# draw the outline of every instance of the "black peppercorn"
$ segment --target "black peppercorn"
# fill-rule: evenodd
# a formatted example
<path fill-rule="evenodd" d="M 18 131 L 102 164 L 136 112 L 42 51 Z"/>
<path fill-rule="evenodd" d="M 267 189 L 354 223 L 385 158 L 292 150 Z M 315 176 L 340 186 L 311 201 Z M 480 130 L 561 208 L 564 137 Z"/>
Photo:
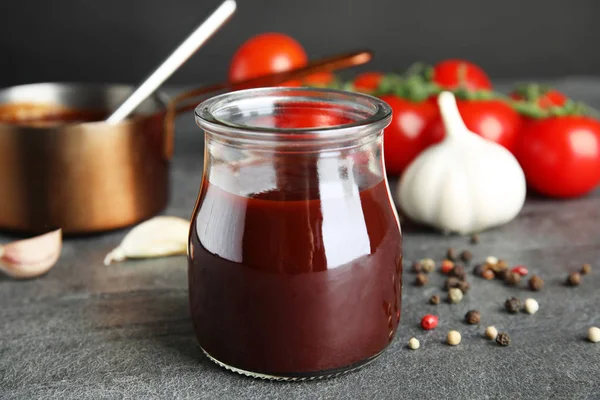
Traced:
<path fill-rule="evenodd" d="M 467 292 L 470 288 L 470 286 L 468 282 L 464 280 L 459 282 L 457 287 L 464 293 L 468 293 Z"/>
<path fill-rule="evenodd" d="M 581 274 L 577 272 L 574 272 L 569 275 L 567 279 L 567 283 L 571 286 L 577 286 L 580 284 L 581 280 Z"/>
<path fill-rule="evenodd" d="M 587 264 L 583 264 L 581 269 L 580 273 L 585 275 L 591 273 L 591 265 L 586 263 Z"/>
<path fill-rule="evenodd" d="M 495 273 L 495 277 L 500 280 L 505 281 L 506 281 L 509 271 L 507 270 L 500 270 L 496 272 Z"/>
<path fill-rule="evenodd" d="M 423 286 L 427 284 L 428 282 L 428 277 L 426 274 L 420 273 L 416 275 L 415 285 L 418 286 Z"/>
<path fill-rule="evenodd" d="M 450 275 L 455 277 L 461 280 L 463 280 L 466 278 L 466 274 L 465 269 L 462 265 L 455 265 L 451 271 L 450 270 Z"/>
<path fill-rule="evenodd" d="M 439 304 L 441 300 L 439 295 L 432 295 L 429 300 L 430 304 L 437 305 Z"/>
<path fill-rule="evenodd" d="M 466 250 L 465 250 L 461 252 L 460 257 L 464 262 L 470 262 L 472 258 L 472 254 L 470 251 Z"/>
<path fill-rule="evenodd" d="M 447 253 L 446 258 L 452 261 L 456 261 L 456 252 L 453 248 L 449 248 L 447 251 Z"/>
<path fill-rule="evenodd" d="M 419 273 L 423 271 L 423 264 L 419 261 L 415 261 L 412 265 L 412 271 L 416 273 Z"/>
<path fill-rule="evenodd" d="M 488 268 L 483 264 L 477 264 L 473 269 L 473 274 L 480 277 L 484 274 L 482 273 Z"/>
<path fill-rule="evenodd" d="M 510 343 L 510 339 L 509 335 L 505 332 L 500 332 L 496 337 L 496 339 L 495 339 L 498 344 L 502 346 L 508 346 Z"/>
<path fill-rule="evenodd" d="M 538 291 L 542 289 L 544 285 L 544 282 L 542 278 L 537 275 L 533 275 L 529 280 L 529 285 L 530 289 L 534 291 Z"/>
<path fill-rule="evenodd" d="M 458 278 L 454 277 L 450 277 L 446 279 L 444 283 L 444 289 L 447 290 L 451 289 L 452 288 L 458 287 L 460 281 Z"/>
<path fill-rule="evenodd" d="M 505 307 L 507 311 L 514 314 L 519 312 L 521 308 L 521 301 L 518 299 L 514 297 L 511 298 L 506 300 L 505 303 Z"/>
<path fill-rule="evenodd" d="M 471 244 L 475 244 L 479 243 L 480 239 L 478 234 L 473 234 L 470 239 Z"/>
<path fill-rule="evenodd" d="M 480 322 L 481 316 L 479 311 L 475 310 L 471 310 L 465 314 L 465 319 L 468 324 L 477 324 Z"/>
<path fill-rule="evenodd" d="M 512 286 L 516 286 L 520 283 L 521 277 L 520 275 L 514 272 L 508 272 L 504 280 L 507 285 Z"/>

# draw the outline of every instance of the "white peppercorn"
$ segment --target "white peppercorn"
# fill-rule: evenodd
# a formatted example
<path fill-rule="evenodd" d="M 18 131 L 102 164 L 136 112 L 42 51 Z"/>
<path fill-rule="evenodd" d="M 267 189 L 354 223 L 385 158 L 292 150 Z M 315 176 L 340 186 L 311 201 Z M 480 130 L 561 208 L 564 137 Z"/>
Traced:
<path fill-rule="evenodd" d="M 486 336 L 491 340 L 495 340 L 498 334 L 498 330 L 493 326 L 488 326 L 485 331 Z"/>
<path fill-rule="evenodd" d="M 450 303 L 454 303 L 455 304 L 461 302 L 461 301 L 463 297 L 463 292 L 458 288 L 450 288 L 448 292 L 448 298 Z"/>
<path fill-rule="evenodd" d="M 530 314 L 535 314 L 539 309 L 539 304 L 536 300 L 532 298 L 529 298 L 525 300 L 525 311 Z"/>
<path fill-rule="evenodd" d="M 408 343 L 408 347 L 413 350 L 415 350 L 419 348 L 420 347 L 420 343 L 417 338 L 411 337 Z"/>
<path fill-rule="evenodd" d="M 461 341 L 461 335 L 458 331 L 454 330 L 450 331 L 449 330 L 447 337 L 447 342 L 449 345 L 454 346 L 458 345 Z"/>
<path fill-rule="evenodd" d="M 596 343 L 600 342 L 600 328 L 596 327 L 590 327 L 588 330 L 588 340 L 594 343 Z"/>

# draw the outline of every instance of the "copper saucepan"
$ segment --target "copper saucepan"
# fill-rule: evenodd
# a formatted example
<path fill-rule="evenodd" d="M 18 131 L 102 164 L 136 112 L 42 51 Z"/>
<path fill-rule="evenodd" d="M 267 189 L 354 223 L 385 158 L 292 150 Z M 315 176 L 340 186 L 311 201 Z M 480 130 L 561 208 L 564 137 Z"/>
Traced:
<path fill-rule="evenodd" d="M 0 229 L 27 232 L 42 232 L 55 227 L 61 227 L 65 233 L 97 232 L 127 226 L 150 217 L 160 211 L 167 204 L 169 162 L 166 149 L 171 147 L 164 133 L 163 119 L 167 100 L 165 96 L 158 92 L 143 103 L 132 118 L 112 125 L 102 121 L 73 124 L 55 123 L 13 124 L 0 122 Z M 107 114 L 121 103 L 135 88 L 126 86 L 42 83 L 11 87 L 0 91 L 0 103 L 17 105 L 28 103 L 54 105 L 80 110 L 99 110 Z"/>

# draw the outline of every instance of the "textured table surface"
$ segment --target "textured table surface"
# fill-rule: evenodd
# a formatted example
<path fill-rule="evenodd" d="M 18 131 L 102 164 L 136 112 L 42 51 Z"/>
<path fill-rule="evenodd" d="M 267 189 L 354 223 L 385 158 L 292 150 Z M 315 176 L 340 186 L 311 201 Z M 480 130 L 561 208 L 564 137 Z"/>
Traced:
<path fill-rule="evenodd" d="M 185 257 L 129 262 L 104 267 L 101 260 L 120 240 L 128 230 L 66 240 L 59 263 L 43 278 L 19 282 L 0 276 L 0 398 L 118 399 L 123 398 L 257 399 L 262 398 L 384 399 L 479 398 L 600 398 L 600 345 L 585 341 L 587 327 L 600 324 L 600 191 L 587 197 L 565 202 L 531 197 L 516 221 L 482 234 L 480 244 L 471 246 L 465 237 L 445 237 L 431 231 L 404 228 L 405 262 L 428 256 L 440 259 L 447 248 L 470 249 L 478 260 L 492 254 L 516 264 L 521 262 L 546 279 L 546 290 L 536 293 L 470 277 L 472 288 L 461 304 L 432 306 L 426 303 L 431 294 L 441 293 L 442 277 L 435 273 L 426 288 L 413 287 L 414 275 L 405 268 L 401 326 L 395 341 L 376 362 L 359 371 L 334 379 L 301 383 L 279 383 L 248 379 L 218 368 L 203 357 L 195 341 L 188 310 Z M 187 114 L 179 125 L 172 171 L 172 196 L 165 214 L 189 217 L 196 197 L 202 170 L 202 136 Z M 557 86 L 576 98 L 600 107 L 600 80 L 573 78 L 556 82 Z M 538 298 L 541 310 L 533 316 L 525 314 L 511 315 L 503 311 L 503 302 L 509 296 Z M 562 285 L 567 272 L 587 261 L 596 268 L 577 289 Z M 504 348 L 482 337 L 485 325 L 492 324 L 512 335 L 512 345 Z M 438 329 L 424 333 L 418 326 L 421 316 L 431 311 L 441 316 Z M 481 326 L 468 326 L 462 321 L 466 310 L 478 308 L 483 314 Z M 462 331 L 463 341 L 457 348 L 443 344 L 448 329 Z M 422 341 L 419 351 L 407 350 L 406 342 L 413 335 Z M 13 239 L 3 234 L 1 242 Z"/>

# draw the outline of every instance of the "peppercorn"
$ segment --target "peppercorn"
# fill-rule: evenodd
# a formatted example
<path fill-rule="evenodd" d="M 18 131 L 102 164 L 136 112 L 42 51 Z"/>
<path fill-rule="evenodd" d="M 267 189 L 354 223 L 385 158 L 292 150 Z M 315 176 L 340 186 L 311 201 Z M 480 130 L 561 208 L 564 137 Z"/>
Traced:
<path fill-rule="evenodd" d="M 577 286 L 579 285 L 581 281 L 581 277 L 580 273 L 576 272 L 573 272 L 568 276 L 567 281 L 568 285 L 573 286 Z"/>
<path fill-rule="evenodd" d="M 586 275 L 590 273 L 591 273 L 592 268 L 590 264 L 586 263 L 587 264 L 583 264 L 580 272 L 581 274 Z"/>
<path fill-rule="evenodd" d="M 448 299 L 450 303 L 454 303 L 454 304 L 458 303 L 462 300 L 463 296 L 463 292 L 460 289 L 456 288 L 450 288 L 448 294 Z"/>
<path fill-rule="evenodd" d="M 514 297 L 511 298 L 506 300 L 505 303 L 505 307 L 509 313 L 517 313 L 520 311 L 521 307 L 521 301 L 518 299 Z"/>
<path fill-rule="evenodd" d="M 455 261 L 456 259 L 456 252 L 453 248 L 449 248 L 447 251 L 447 253 L 446 258 L 450 260 L 451 261 Z"/>
<path fill-rule="evenodd" d="M 600 328 L 596 327 L 590 327 L 588 330 L 588 340 L 594 343 L 596 343 L 600 342 Z"/>
<path fill-rule="evenodd" d="M 450 271 L 450 275 L 455 277 L 461 280 L 463 280 L 466 278 L 466 274 L 465 269 L 462 265 L 455 265 L 453 269 Z"/>
<path fill-rule="evenodd" d="M 435 328 L 438 324 L 439 320 L 437 316 L 429 314 L 427 314 L 422 318 L 421 323 L 422 328 L 426 330 L 430 330 Z"/>
<path fill-rule="evenodd" d="M 509 286 L 516 286 L 520 283 L 521 277 L 520 275 L 514 272 L 508 272 L 506 275 L 504 282 Z"/>
<path fill-rule="evenodd" d="M 498 258 L 497 258 L 493 256 L 488 256 L 485 261 L 487 263 L 485 264 L 491 265 L 489 266 L 496 265 L 498 262 Z"/>
<path fill-rule="evenodd" d="M 441 272 L 444 274 L 448 274 L 454 267 L 454 263 L 450 260 L 446 259 L 442 261 L 441 266 Z"/>
<path fill-rule="evenodd" d="M 496 280 L 497 279 L 504 281 L 506 280 L 509 273 L 509 271 L 507 270 L 500 270 L 496 272 L 495 273 Z"/>
<path fill-rule="evenodd" d="M 539 309 L 539 304 L 535 299 L 529 298 L 525 300 L 524 307 L 527 313 L 531 314 L 535 314 Z"/>
<path fill-rule="evenodd" d="M 461 335 L 458 331 L 452 330 L 453 331 L 449 331 L 447 337 L 447 343 L 452 346 L 454 346 L 458 345 L 461 341 Z"/>
<path fill-rule="evenodd" d="M 469 262 L 472 260 L 472 256 L 473 257 L 471 252 L 467 250 L 465 250 L 461 252 L 460 257 L 464 262 Z"/>
<path fill-rule="evenodd" d="M 464 293 L 468 293 L 467 292 L 470 288 L 470 287 L 469 283 L 465 280 L 461 281 L 460 280 L 457 287 Z"/>
<path fill-rule="evenodd" d="M 497 274 L 501 272 L 502 271 L 507 271 L 508 269 L 508 264 L 505 262 L 501 260 L 502 261 L 499 261 L 494 264 L 488 264 L 490 269 L 496 273 Z"/>
<path fill-rule="evenodd" d="M 471 325 L 479 323 L 481 318 L 480 312 L 476 310 L 470 310 L 470 311 L 466 313 L 465 318 L 466 322 Z"/>
<path fill-rule="evenodd" d="M 492 270 L 488 269 L 487 269 L 483 271 L 482 276 L 484 279 L 488 280 L 492 280 L 495 278 L 495 274 Z"/>
<path fill-rule="evenodd" d="M 419 261 L 415 261 L 412 265 L 412 271 L 416 273 L 421 273 L 423 270 L 423 264 Z"/>
<path fill-rule="evenodd" d="M 512 272 L 519 274 L 521 276 L 527 276 L 528 274 L 528 270 L 525 266 L 521 265 L 518 265 L 511 269 L 511 273 Z"/>
<path fill-rule="evenodd" d="M 487 326 L 485 333 L 488 338 L 492 340 L 495 340 L 498 334 L 498 333 L 497 329 L 493 326 L 489 326 L 488 328 Z"/>
<path fill-rule="evenodd" d="M 502 346 L 508 346 L 510 343 L 510 339 L 509 335 L 505 332 L 499 332 L 495 340 L 498 344 Z"/>
<path fill-rule="evenodd" d="M 419 348 L 420 346 L 419 340 L 413 337 L 409 339 L 408 346 L 408 347 L 413 350 L 415 350 Z"/>
<path fill-rule="evenodd" d="M 439 304 L 441 300 L 439 295 L 432 295 L 429 300 L 430 304 L 437 305 Z"/>
<path fill-rule="evenodd" d="M 447 290 L 451 289 L 452 288 L 458 287 L 460 281 L 458 278 L 454 277 L 450 277 L 446 279 L 444 283 L 444 289 Z"/>
<path fill-rule="evenodd" d="M 473 273 L 475 276 L 482 277 L 484 271 L 489 269 L 489 267 L 485 264 L 477 264 L 473 269 Z"/>
<path fill-rule="evenodd" d="M 433 259 L 429 258 L 425 258 L 419 261 L 422 265 L 422 268 L 424 272 L 429 273 L 435 270 L 435 262 Z"/>
<path fill-rule="evenodd" d="M 427 275 L 423 273 L 419 273 L 416 277 L 415 284 L 417 286 L 423 286 L 427 284 L 428 282 L 428 277 Z"/>
<path fill-rule="evenodd" d="M 542 289 L 544 285 L 544 281 L 541 277 L 537 275 L 533 275 L 528 281 L 530 289 L 534 291 L 538 291 Z"/>
<path fill-rule="evenodd" d="M 479 235 L 477 234 L 473 234 L 470 239 L 471 244 L 478 244 L 480 240 Z"/>

